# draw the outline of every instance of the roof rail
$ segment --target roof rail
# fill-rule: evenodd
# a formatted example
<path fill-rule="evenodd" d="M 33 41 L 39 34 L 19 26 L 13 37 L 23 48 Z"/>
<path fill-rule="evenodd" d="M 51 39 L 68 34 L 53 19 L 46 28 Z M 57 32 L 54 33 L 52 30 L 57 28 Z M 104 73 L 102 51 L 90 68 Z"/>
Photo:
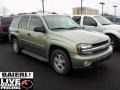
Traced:
<path fill-rule="evenodd" d="M 40 13 L 44 14 L 43 13 L 42 11 L 37 11 L 39 12 L 35 12 L 25 13 L 19 13 L 16 15 L 20 15 L 29 14 L 40 14 L 38 13 L 42 14 Z M 57 14 L 59 13 L 53 12 L 45 12 L 45 14 Z"/>
<path fill-rule="evenodd" d="M 19 15 L 30 14 L 36 14 L 36 12 L 32 12 L 30 13 L 20 13 L 16 15 Z"/>
<path fill-rule="evenodd" d="M 45 11 L 44 11 L 44 14 L 59 14 L 55 12 Z M 43 11 L 41 10 L 37 11 L 36 10 L 36 14 L 43 14 Z"/>
<path fill-rule="evenodd" d="M 16 15 L 21 15 L 26 14 L 28 13 L 19 13 Z"/>
<path fill-rule="evenodd" d="M 31 14 L 36 14 L 36 12 L 32 12 Z"/>

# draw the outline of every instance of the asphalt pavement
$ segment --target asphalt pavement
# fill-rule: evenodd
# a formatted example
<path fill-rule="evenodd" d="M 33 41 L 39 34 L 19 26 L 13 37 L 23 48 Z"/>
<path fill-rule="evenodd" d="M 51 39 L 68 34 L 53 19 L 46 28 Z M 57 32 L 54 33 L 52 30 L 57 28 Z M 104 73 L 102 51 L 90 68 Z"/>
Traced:
<path fill-rule="evenodd" d="M 39 61 L 36 59 L 24 54 L 19 55 L 15 55 L 9 43 L 10 42 L 4 42 L 0 41 L 0 72 L 34 72 L 34 90 L 120 90 L 120 52 L 114 52 L 111 59 L 92 69 L 81 70 L 77 70 L 73 71 L 67 76 L 62 76 L 57 74 L 47 63 Z"/>

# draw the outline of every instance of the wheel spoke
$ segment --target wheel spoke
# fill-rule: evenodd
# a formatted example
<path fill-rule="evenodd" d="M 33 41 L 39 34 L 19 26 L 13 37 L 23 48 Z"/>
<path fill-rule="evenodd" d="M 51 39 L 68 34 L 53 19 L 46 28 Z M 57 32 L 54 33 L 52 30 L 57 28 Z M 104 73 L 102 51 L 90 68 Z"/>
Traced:
<path fill-rule="evenodd" d="M 57 62 L 59 61 L 59 60 L 56 56 L 54 60 Z"/>
<path fill-rule="evenodd" d="M 60 63 L 65 63 L 65 60 L 61 60 L 63 59 L 59 60 L 62 62 Z"/>
<path fill-rule="evenodd" d="M 59 53 L 58 57 L 59 61 L 61 59 L 61 55 Z"/>
<path fill-rule="evenodd" d="M 62 71 L 65 69 L 65 61 L 64 57 L 60 54 L 57 54 L 54 59 L 54 63 L 57 70 Z"/>
<path fill-rule="evenodd" d="M 59 68 L 59 64 L 55 63 L 57 64 L 55 64 L 56 68 Z"/>
<path fill-rule="evenodd" d="M 60 66 L 62 71 L 63 69 L 64 71 L 65 66 L 61 64 Z"/>

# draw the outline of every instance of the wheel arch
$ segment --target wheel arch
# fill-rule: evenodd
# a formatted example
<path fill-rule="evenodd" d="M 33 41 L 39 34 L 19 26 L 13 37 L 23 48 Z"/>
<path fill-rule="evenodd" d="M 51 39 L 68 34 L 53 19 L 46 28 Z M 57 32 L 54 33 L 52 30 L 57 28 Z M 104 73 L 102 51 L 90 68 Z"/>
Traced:
<path fill-rule="evenodd" d="M 51 45 L 49 48 L 48 59 L 49 61 L 47 62 L 51 63 L 51 56 L 53 51 L 57 49 L 59 49 L 65 51 L 67 55 L 69 58 L 71 64 L 72 66 L 71 59 L 68 49 L 67 51 L 67 49 L 57 45 Z"/>
<path fill-rule="evenodd" d="M 105 35 L 110 36 L 112 36 L 116 38 L 119 43 L 119 40 L 117 36 L 111 33 L 105 33 Z"/>
<path fill-rule="evenodd" d="M 113 50 L 116 51 L 118 51 L 120 48 L 119 49 L 120 44 L 120 40 L 119 39 L 116 35 L 109 33 L 105 34 L 108 35 L 110 37 L 114 37 L 116 40 L 116 44 Z"/>
<path fill-rule="evenodd" d="M 18 38 L 14 35 L 11 35 L 10 38 L 10 43 L 12 46 L 12 41 L 14 38 Z"/>

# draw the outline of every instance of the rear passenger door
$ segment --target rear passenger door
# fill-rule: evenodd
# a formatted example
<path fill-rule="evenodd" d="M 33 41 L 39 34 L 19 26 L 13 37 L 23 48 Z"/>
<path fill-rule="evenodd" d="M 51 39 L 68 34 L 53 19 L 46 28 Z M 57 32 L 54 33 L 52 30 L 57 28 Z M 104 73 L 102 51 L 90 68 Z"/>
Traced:
<path fill-rule="evenodd" d="M 97 23 L 93 18 L 88 16 L 84 16 L 83 19 L 83 26 L 82 26 L 85 30 L 89 31 L 93 30 L 98 31 L 99 27 L 98 29 L 98 24 Z"/>
<path fill-rule="evenodd" d="M 19 39 L 21 43 L 20 43 L 22 46 L 22 48 L 28 49 L 30 43 L 29 42 L 29 36 L 28 32 L 29 34 L 28 27 L 29 16 L 23 16 L 20 21 L 19 25 L 18 26 L 19 30 L 18 28 L 19 38 Z"/>

